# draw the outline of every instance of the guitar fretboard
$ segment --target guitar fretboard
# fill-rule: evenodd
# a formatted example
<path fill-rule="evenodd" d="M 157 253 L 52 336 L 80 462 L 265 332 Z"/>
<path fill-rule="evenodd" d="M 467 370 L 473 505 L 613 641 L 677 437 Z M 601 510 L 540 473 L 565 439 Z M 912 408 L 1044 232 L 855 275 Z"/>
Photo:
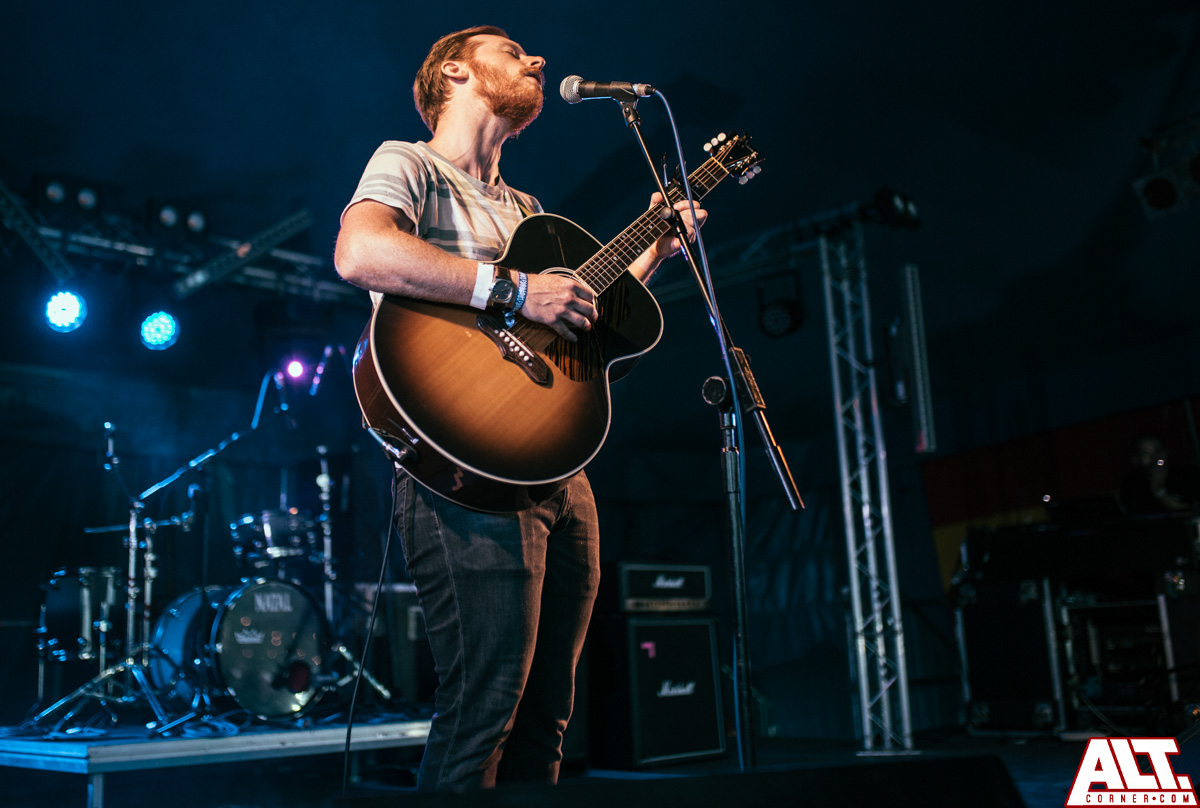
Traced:
<path fill-rule="evenodd" d="M 580 267 L 577 271 L 581 278 L 598 294 L 608 288 L 632 263 L 640 255 L 657 240 L 672 229 L 670 223 L 660 216 L 664 206 L 660 205 L 648 210 Z M 688 176 L 692 185 L 694 198 L 701 199 L 729 174 L 716 157 L 711 157 Z M 686 196 L 677 182 L 668 188 L 668 204 L 672 205 Z"/>

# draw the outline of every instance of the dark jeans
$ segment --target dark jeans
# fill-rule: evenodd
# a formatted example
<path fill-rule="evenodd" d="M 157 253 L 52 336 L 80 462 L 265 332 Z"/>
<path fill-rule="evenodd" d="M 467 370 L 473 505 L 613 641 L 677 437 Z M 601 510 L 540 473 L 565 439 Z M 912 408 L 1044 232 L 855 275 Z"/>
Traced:
<path fill-rule="evenodd" d="M 577 474 L 557 496 L 524 512 L 492 515 L 463 508 L 434 494 L 402 473 L 397 473 L 396 521 L 408 569 L 417 587 L 439 682 L 435 699 L 436 709 L 418 777 L 418 789 L 461 791 L 494 785 L 498 780 L 556 782 L 561 756 L 561 739 L 573 706 L 575 668 L 580 656 L 599 581 L 599 537 L 595 501 L 584 473 Z"/>

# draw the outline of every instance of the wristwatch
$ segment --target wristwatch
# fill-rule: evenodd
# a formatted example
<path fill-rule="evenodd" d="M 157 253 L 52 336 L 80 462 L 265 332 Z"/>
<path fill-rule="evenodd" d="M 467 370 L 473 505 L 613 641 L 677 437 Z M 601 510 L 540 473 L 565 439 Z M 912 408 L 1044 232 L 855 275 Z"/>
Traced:
<path fill-rule="evenodd" d="M 489 289 L 489 294 L 487 304 L 489 308 L 507 309 L 512 306 L 517 290 L 517 284 L 512 280 L 511 271 L 507 268 L 496 265 L 492 286 Z"/>

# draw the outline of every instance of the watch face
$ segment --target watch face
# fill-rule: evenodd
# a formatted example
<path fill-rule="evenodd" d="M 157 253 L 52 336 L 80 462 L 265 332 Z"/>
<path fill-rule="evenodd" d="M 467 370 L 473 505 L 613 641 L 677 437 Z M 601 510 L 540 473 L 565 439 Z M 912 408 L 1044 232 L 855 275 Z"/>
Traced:
<path fill-rule="evenodd" d="M 509 280 L 501 278 L 496 280 L 493 285 L 490 294 L 491 300 L 503 304 L 511 302 L 515 294 L 515 285 Z"/>

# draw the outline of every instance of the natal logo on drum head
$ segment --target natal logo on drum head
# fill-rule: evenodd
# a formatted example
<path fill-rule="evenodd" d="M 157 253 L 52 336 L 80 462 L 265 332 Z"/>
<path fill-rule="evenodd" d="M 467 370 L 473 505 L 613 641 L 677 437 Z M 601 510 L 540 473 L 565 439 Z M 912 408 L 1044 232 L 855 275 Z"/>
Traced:
<path fill-rule="evenodd" d="M 254 592 L 255 613 L 291 613 L 293 609 L 290 591 L 280 592 Z"/>

